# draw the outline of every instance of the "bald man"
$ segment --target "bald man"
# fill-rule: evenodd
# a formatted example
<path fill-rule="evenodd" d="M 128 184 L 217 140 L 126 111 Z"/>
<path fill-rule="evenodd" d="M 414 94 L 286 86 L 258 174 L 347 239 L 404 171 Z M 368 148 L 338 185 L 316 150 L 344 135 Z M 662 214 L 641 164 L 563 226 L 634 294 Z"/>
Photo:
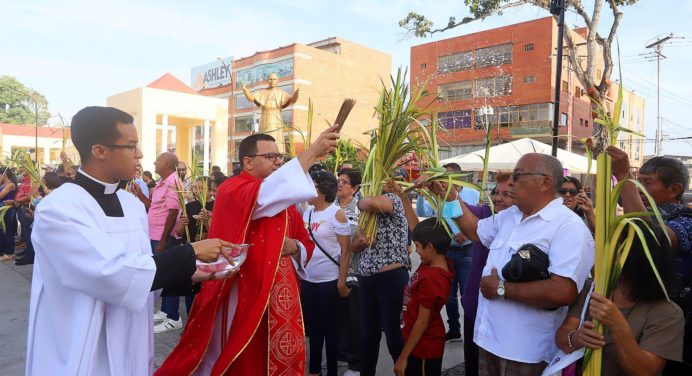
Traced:
<path fill-rule="evenodd" d="M 557 351 L 554 339 L 556 330 L 565 318 L 567 306 L 575 302 L 594 261 L 594 242 L 590 232 L 582 220 L 571 210 L 564 206 L 557 193 L 563 180 L 563 171 L 561 163 L 550 155 L 531 153 L 523 156 L 518 162 L 513 172 L 511 182 L 515 205 L 489 218 L 480 220 L 458 200 L 464 214 L 457 220 L 465 235 L 489 248 L 489 256 L 482 273 L 477 315 L 474 330 L 474 341 L 479 347 L 479 370 L 481 374 L 498 375 L 505 369 L 507 374 L 540 375 Z M 550 278 L 526 282 L 506 282 L 502 270 L 521 247 L 530 244 L 547 254 L 549 261 L 548 272 Z"/>
<path fill-rule="evenodd" d="M 168 152 L 164 152 L 158 156 L 155 162 L 155 173 L 159 175 L 160 179 L 151 195 L 151 205 L 148 213 L 149 227 L 149 233 L 153 248 L 155 252 L 159 252 L 165 249 L 168 241 L 178 236 L 173 231 L 181 209 L 177 194 L 181 186 L 177 173 L 178 159 L 175 154 Z"/>

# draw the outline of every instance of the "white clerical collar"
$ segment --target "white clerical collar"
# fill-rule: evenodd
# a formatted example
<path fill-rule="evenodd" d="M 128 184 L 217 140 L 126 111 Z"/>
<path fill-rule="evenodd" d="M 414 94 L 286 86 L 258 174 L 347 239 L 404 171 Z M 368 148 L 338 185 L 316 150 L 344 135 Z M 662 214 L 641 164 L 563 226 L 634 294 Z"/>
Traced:
<path fill-rule="evenodd" d="M 107 183 L 97 179 L 93 177 L 87 173 L 80 167 L 78 171 L 78 172 L 82 174 L 93 181 L 98 183 L 103 186 L 104 186 L 104 194 L 112 194 L 116 192 L 119 186 L 119 182 L 113 183 Z"/>

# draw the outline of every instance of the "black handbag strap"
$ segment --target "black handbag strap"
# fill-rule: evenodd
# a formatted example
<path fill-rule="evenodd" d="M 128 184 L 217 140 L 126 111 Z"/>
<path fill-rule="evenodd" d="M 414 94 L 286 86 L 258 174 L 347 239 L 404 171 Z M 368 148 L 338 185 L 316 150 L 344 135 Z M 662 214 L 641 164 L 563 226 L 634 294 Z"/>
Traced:
<path fill-rule="evenodd" d="M 315 245 L 319 248 L 322 253 L 326 256 L 338 267 L 340 267 L 340 263 L 337 261 L 323 249 L 317 241 L 314 235 L 312 230 L 312 226 L 311 217 L 314 210 L 315 209 L 311 209 L 308 220 L 308 228 L 309 234 Z"/>

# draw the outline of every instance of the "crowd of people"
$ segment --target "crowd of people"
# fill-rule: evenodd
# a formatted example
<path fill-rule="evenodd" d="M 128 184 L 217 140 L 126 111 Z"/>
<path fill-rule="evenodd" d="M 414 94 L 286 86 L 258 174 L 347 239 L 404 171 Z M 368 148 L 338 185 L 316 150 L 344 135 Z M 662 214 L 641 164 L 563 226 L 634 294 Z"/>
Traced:
<path fill-rule="evenodd" d="M 175 154 L 166 151 L 156 158 L 154 174 L 143 170 L 130 116 L 113 109 L 91 107 L 73 119 L 73 139 L 82 159 L 82 168 L 64 163 L 55 171 L 46 171 L 41 188 L 33 189 L 27 173 L 0 168 L 0 198 L 7 206 L 1 242 L 2 261 L 12 261 L 17 231 L 26 249 L 16 264 L 38 263 L 34 269 L 27 369 L 29 375 L 48 369 L 87 369 L 86 374 L 119 374 L 112 367 L 145 342 L 135 342 L 132 320 L 145 318 L 155 334 L 183 329 L 180 342 L 155 374 L 300 374 L 337 376 L 339 362 L 347 363 L 346 375 L 375 375 L 383 366 L 377 364 L 383 332 L 395 375 L 441 375 L 446 343 L 463 341 L 465 375 L 540 375 L 547 370 L 564 375 L 581 374 L 583 349 L 603 348 L 604 374 L 686 375 L 690 354 L 692 247 L 692 211 L 681 202 L 690 177 L 680 161 L 666 157 L 654 157 L 642 166 L 637 177 L 654 202 L 650 202 L 633 182 L 624 183 L 619 202 L 623 214 L 646 221 L 653 230 L 636 237 L 610 298 L 593 292 L 594 236 L 597 208 L 580 180 L 566 175 L 558 159 L 544 154 L 525 154 L 511 172 L 498 172 L 488 201 L 480 191 L 419 177 L 413 185 L 441 202 L 432 202 L 420 193 L 415 199 L 394 180 L 387 181 L 381 196 L 361 196 L 362 173 L 351 165 L 343 165 L 333 174 L 318 161 L 335 148 L 336 128 L 329 128 L 301 155 L 287 162 L 270 135 L 256 134 L 244 139 L 239 148 L 241 167 L 228 178 L 215 165 L 208 176 L 193 176 Z M 89 312 L 107 312 L 100 329 L 71 321 L 59 330 L 39 303 L 41 290 L 59 310 L 85 310 L 83 295 L 90 297 Z M 219 274 L 196 271 L 194 260 L 210 261 L 240 243 L 250 244 L 247 260 L 238 270 Z M 75 189 L 82 189 L 96 200 L 92 208 L 74 207 L 95 218 L 93 227 L 54 210 L 67 200 L 77 200 Z M 46 333 L 62 339 L 81 334 L 85 345 L 72 347 L 94 359 L 87 361 L 62 348 L 54 357 Z M 613 176 L 620 182 L 634 179 L 626 154 L 611 146 Z M 358 219 L 365 211 L 378 217 L 377 233 L 371 241 L 359 230 Z M 133 374 L 151 373 L 151 361 L 137 358 L 125 367 Z M 100 331 L 113 329 L 123 345 L 103 344 Z M 665 226 L 642 214 L 654 203 L 662 213 Z M 160 311 L 141 309 L 151 290 L 160 302 Z M 54 255 L 60 245 L 85 260 L 69 261 L 73 254 Z M 189 320 L 185 324 L 178 309 L 183 296 Z M 554 370 L 558 359 L 571 356 L 571 362 Z M 94 133 L 99 124 L 111 124 L 108 132 Z M 461 172 L 464 166 L 445 165 L 447 172 Z M 597 322 L 605 326 L 603 335 L 595 331 Z M 70 222 L 76 229 L 60 230 Z"/>

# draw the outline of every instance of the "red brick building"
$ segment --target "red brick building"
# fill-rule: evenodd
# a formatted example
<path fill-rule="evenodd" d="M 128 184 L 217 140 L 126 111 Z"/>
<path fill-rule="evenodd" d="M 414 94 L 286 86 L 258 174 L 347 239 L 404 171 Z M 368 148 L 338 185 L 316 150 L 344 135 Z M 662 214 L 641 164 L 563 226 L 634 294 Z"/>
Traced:
<path fill-rule="evenodd" d="M 441 152 L 442 157 L 464 153 L 476 150 L 484 144 L 484 125 L 487 120 L 494 144 L 525 137 L 530 137 L 543 142 L 551 143 L 555 79 L 557 28 L 555 20 L 551 17 L 539 19 L 411 47 L 411 83 L 427 81 L 426 89 L 432 94 L 424 105 L 430 105 L 448 132 L 440 135 L 441 143 L 448 151 Z M 569 68 L 569 60 L 565 57 L 563 63 L 559 146 L 566 149 L 581 149 L 579 138 L 589 136 L 593 130 L 589 99 L 575 76 Z M 576 43 L 583 41 L 582 35 L 574 35 Z M 492 111 L 482 111 L 484 107 L 492 107 Z M 574 144 L 567 145 L 570 138 Z M 598 77 L 602 69 L 597 69 Z M 585 30 L 576 30 L 583 34 Z"/>

